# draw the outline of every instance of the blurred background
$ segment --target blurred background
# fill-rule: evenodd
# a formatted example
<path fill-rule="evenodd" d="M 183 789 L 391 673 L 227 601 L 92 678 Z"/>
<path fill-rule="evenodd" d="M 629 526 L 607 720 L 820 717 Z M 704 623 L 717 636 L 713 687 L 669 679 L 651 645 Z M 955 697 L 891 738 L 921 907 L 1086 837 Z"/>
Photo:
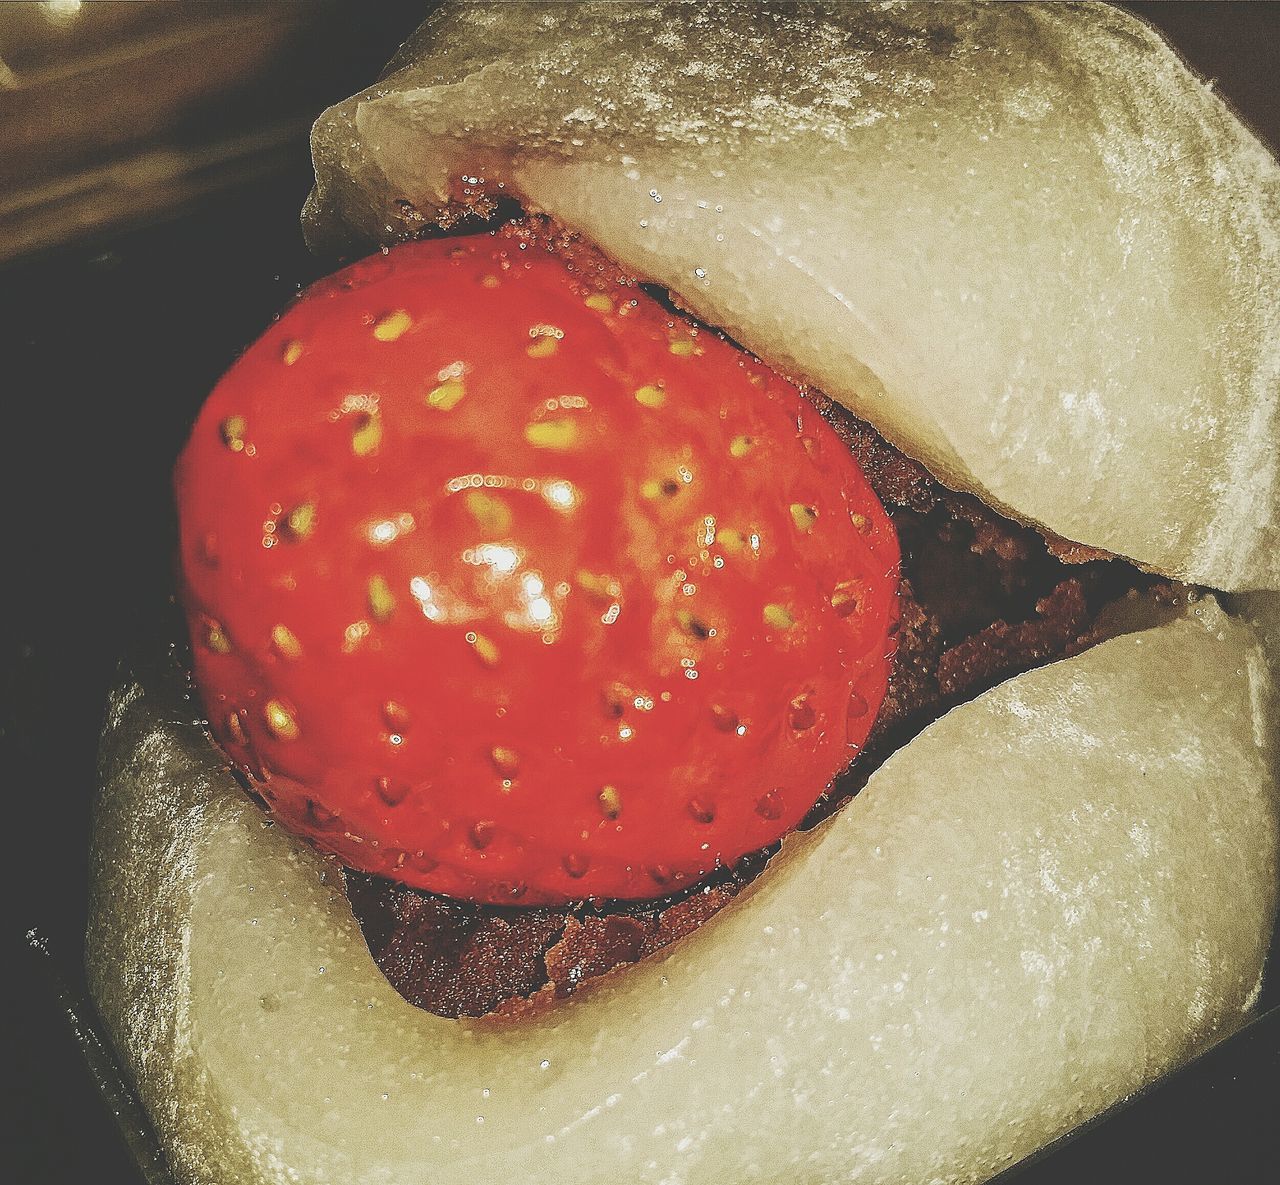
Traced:
<path fill-rule="evenodd" d="M 89 806 L 95 786 L 95 740 L 115 666 L 136 630 L 154 630 L 172 580 L 169 471 L 196 409 L 215 379 L 293 294 L 320 273 L 301 242 L 297 216 L 311 179 L 307 132 L 318 111 L 371 82 L 400 42 L 433 6 L 431 0 L 206 0 L 196 1 L 0 3 L 0 496 L 4 505 L 0 629 L 0 737 L 6 830 L 0 853 L 11 916 L 0 957 L 12 995 L 0 1064 L 12 1078 L 1 1113 L 12 1127 L 0 1172 L 19 1182 L 162 1182 L 166 1178 L 85 1006 L 80 956 L 85 914 Z M 1280 1096 L 1280 990 L 1271 974 L 1262 1021 L 1067 1146 L 1019 1171 L 1017 1182 L 1280 1181 L 1276 1103 Z M 1273 147 L 1280 139 L 1280 4 L 1147 3 L 1127 5 L 1157 27 Z"/>
<path fill-rule="evenodd" d="M 396 46 L 430 6 L 429 0 L 274 0 L 201 0 L 192 3 L 167 0 L 45 0 L 39 3 L 0 3 L 0 260 L 150 222 L 206 200 L 278 177 L 305 164 L 306 132 L 320 108 L 371 80 Z"/>

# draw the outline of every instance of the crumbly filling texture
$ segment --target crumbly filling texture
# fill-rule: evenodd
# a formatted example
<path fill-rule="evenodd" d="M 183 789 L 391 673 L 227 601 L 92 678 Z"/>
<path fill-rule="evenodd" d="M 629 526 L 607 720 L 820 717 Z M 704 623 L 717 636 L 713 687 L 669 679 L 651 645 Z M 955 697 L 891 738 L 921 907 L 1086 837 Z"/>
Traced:
<path fill-rule="evenodd" d="M 972 496 L 950 492 L 861 421 L 816 391 L 810 396 L 856 457 L 896 526 L 902 549 L 902 578 L 896 655 L 889 690 L 867 745 L 821 795 L 804 824 L 812 827 L 854 795 L 883 760 L 946 710 L 1023 671 L 1078 652 L 1100 638 L 1097 620 L 1101 608 L 1125 596 L 1173 604 L 1185 597 L 1184 587 L 1159 581 L 1106 554 L 1057 541 L 1000 517 Z M 345 872 L 346 890 L 374 960 L 395 988 L 408 1002 L 442 1016 L 516 1015 L 548 1005 L 591 980 L 636 962 L 692 932 L 720 909 L 765 868 L 772 851 L 755 853 L 676 897 L 647 902 L 587 901 L 559 908 L 487 907 L 438 897 L 357 872 Z"/>

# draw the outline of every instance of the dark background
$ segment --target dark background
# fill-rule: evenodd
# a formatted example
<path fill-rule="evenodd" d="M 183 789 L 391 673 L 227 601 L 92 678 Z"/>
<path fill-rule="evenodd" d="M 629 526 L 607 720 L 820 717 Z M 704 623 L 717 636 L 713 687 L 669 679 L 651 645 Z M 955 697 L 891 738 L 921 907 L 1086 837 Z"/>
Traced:
<path fill-rule="evenodd" d="M 4 1062 L 14 1075 L 3 1114 L 14 1125 L 7 1158 L 18 1181 L 142 1181 L 68 1023 L 67 1007 L 83 1007 L 80 955 L 85 909 L 88 820 L 97 730 L 115 662 L 171 577 L 168 471 L 203 395 L 238 352 L 318 269 L 302 245 L 296 217 L 310 179 L 305 127 L 322 107 L 367 84 L 428 4 L 325 0 L 315 4 L 86 5 L 80 19 L 55 20 L 38 5 L 0 6 L 0 261 L 0 360 L 0 462 L 4 503 L 0 657 L 6 898 L 16 905 L 2 952 L 17 1001 L 7 1011 Z M 1018 1182 L 1280 1180 L 1280 1012 L 1272 974 L 1262 1021 L 1019 1174 Z M 1280 4 L 1129 4 L 1155 23 L 1273 145 L 1280 139 Z"/>

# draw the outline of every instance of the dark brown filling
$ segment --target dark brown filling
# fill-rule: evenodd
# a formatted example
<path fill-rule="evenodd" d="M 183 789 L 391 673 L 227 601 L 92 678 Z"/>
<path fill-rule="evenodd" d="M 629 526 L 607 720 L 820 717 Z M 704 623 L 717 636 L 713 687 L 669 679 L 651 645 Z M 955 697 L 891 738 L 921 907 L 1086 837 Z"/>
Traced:
<path fill-rule="evenodd" d="M 902 548 L 901 618 L 889 691 L 865 749 L 819 800 L 804 825 L 813 826 L 858 792 L 879 764 L 944 711 L 1019 673 L 1089 646 L 1098 612 L 1106 604 L 1127 594 L 1174 602 L 1182 592 L 1090 549 L 1052 542 L 995 514 L 972 496 L 949 492 L 855 417 L 820 395 L 811 396 L 856 457 L 895 524 Z M 696 929 L 764 868 L 771 851 L 748 857 L 680 896 L 653 902 L 584 902 L 571 907 L 518 909 L 481 906 L 434 896 L 361 873 L 346 872 L 347 892 L 372 955 L 390 982 L 410 1003 L 446 1017 L 520 1013 L 571 993 L 583 982 L 645 957 Z"/>

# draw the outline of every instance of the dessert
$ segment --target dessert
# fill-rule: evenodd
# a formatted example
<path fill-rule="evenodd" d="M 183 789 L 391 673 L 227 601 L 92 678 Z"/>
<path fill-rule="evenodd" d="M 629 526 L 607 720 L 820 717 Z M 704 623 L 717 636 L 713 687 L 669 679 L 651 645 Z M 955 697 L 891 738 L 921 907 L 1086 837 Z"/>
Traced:
<path fill-rule="evenodd" d="M 195 1180 L 595 1180 L 982 1179 L 1237 1025 L 1254 1000 L 1276 902 L 1275 698 L 1258 632 L 1207 589 L 1246 592 L 1248 613 L 1268 614 L 1275 573 L 1275 162 L 1140 24 L 1100 9 L 735 9 L 733 19 L 629 7 L 605 28 L 592 10 L 509 7 L 437 13 L 374 90 L 325 116 L 317 132 L 318 185 L 307 219 L 316 243 L 387 237 L 510 199 L 551 214 L 780 369 L 849 405 L 939 478 L 1050 534 L 1049 549 L 1072 561 L 1113 553 L 1194 588 L 1147 592 L 1076 616 L 1039 657 L 1088 647 L 959 704 L 887 757 L 844 811 L 786 839 L 767 869 L 685 939 L 534 1014 L 465 1023 L 431 1016 L 400 999 L 374 965 L 335 868 L 263 818 L 176 701 L 178 676 L 142 670 L 114 698 L 106 732 L 88 965 L 96 997 L 182 1176 Z M 1019 622 L 991 623 L 934 684 L 959 691 L 969 653 L 993 657 L 993 682 Z M 1016 539 L 975 511 L 972 542 Z M 1045 596 L 1040 623 L 1063 618 Z"/>

